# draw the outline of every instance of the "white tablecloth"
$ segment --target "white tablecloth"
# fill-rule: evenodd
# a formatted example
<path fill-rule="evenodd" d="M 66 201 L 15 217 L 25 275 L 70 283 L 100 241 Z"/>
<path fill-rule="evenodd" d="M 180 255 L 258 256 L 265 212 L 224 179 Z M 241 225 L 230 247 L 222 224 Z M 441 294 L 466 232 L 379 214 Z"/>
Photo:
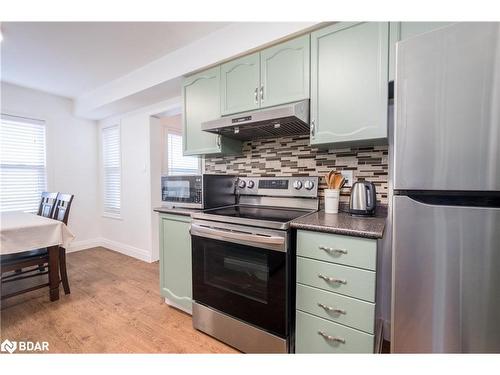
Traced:
<path fill-rule="evenodd" d="M 58 245 L 67 248 L 70 242 L 74 239 L 74 235 L 66 225 L 59 221 L 28 213 L 18 212 L 5 212 L 0 214 L 0 254 L 4 255 L 48 247 Z"/>

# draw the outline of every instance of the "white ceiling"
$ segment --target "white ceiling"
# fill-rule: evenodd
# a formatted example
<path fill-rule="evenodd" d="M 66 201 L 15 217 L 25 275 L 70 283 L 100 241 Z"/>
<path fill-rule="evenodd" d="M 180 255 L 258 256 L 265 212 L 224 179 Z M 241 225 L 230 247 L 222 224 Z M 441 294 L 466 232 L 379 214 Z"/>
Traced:
<path fill-rule="evenodd" d="M 228 25 L 228 23 L 213 22 L 39 22 L 1 22 L 3 38 L 1 45 L 1 80 L 22 86 L 28 87 L 67 97 L 74 98 L 110 82 L 206 35 Z"/>

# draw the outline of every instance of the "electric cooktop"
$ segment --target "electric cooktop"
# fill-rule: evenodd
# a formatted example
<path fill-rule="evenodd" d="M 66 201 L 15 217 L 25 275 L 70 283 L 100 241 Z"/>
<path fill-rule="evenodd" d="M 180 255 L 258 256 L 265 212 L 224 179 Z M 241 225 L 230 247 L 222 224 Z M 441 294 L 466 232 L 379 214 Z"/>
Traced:
<path fill-rule="evenodd" d="M 235 218 L 239 218 L 269 221 L 274 221 L 283 223 L 291 221 L 312 211 L 309 210 L 303 210 L 269 207 L 257 207 L 241 205 L 235 205 L 227 207 L 208 210 L 203 211 L 208 214 L 225 216 Z"/>

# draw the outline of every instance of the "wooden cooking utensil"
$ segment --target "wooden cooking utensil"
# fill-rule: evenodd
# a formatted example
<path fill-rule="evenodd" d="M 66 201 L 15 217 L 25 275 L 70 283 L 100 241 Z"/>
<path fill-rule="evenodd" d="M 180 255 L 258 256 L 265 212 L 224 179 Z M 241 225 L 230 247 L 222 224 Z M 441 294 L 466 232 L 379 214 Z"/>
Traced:
<path fill-rule="evenodd" d="M 330 177 L 330 185 L 329 183 L 330 189 L 335 189 L 335 179 L 336 175 L 334 172 Z"/>
<path fill-rule="evenodd" d="M 333 187 L 334 185 L 334 189 L 339 189 L 341 182 L 342 178 L 343 178 L 341 174 L 339 173 L 335 173 Z"/>
<path fill-rule="evenodd" d="M 332 169 L 326 176 L 326 182 L 329 189 L 333 188 L 331 186 L 331 176 L 332 176 L 334 172 Z"/>

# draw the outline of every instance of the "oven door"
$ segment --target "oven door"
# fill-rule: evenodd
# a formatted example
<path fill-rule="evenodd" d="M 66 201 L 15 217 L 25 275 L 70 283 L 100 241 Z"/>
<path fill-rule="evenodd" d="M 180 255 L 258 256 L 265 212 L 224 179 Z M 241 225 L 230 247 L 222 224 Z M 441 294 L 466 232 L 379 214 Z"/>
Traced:
<path fill-rule="evenodd" d="M 287 273 L 287 232 L 219 223 L 193 221 L 191 226 L 193 277 L 193 299 L 198 302 L 284 338 L 287 336 L 287 311 L 288 289 L 286 285 Z"/>

